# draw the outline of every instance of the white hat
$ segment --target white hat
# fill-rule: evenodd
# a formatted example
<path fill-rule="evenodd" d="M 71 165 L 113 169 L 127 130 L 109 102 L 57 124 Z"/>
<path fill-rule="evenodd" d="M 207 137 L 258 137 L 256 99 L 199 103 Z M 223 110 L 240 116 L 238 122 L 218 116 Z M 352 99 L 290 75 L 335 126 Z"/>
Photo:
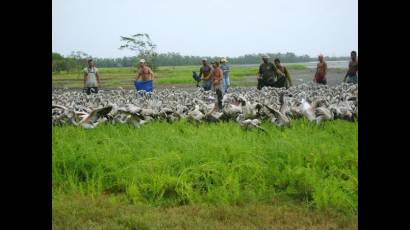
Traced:
<path fill-rule="evenodd" d="M 266 54 L 261 56 L 263 57 L 261 58 L 271 58 Z"/>
<path fill-rule="evenodd" d="M 140 62 L 141 63 L 145 63 L 145 59 L 140 59 L 139 63 Z"/>
<path fill-rule="evenodd" d="M 226 58 L 222 58 L 221 61 L 222 62 L 228 62 Z"/>

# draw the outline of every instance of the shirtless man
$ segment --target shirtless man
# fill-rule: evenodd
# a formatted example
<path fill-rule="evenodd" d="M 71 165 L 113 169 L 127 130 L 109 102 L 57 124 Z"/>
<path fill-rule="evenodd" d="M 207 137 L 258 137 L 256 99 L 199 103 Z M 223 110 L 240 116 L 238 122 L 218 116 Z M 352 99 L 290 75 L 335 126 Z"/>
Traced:
<path fill-rule="evenodd" d="M 319 84 L 323 84 L 326 85 L 327 83 L 326 77 L 327 69 L 327 64 L 328 63 L 324 62 L 324 58 L 322 54 L 320 54 L 319 57 L 319 62 L 317 65 L 317 70 L 314 77 L 313 81 Z"/>
<path fill-rule="evenodd" d="M 277 69 L 281 71 L 286 76 L 284 76 L 277 74 L 277 80 L 275 84 L 275 87 L 282 88 L 280 87 L 285 87 L 288 89 L 291 85 L 292 87 L 292 80 L 290 75 L 286 67 L 281 64 L 279 59 L 277 57 L 274 61 L 274 63 Z"/>
<path fill-rule="evenodd" d="M 216 92 L 217 96 L 217 108 L 220 112 L 222 109 L 222 101 L 224 89 L 223 80 L 223 71 L 219 66 L 219 62 L 216 61 L 211 63 L 213 68 L 212 68 L 210 76 L 210 79 L 212 83 L 212 90 Z"/>
<path fill-rule="evenodd" d="M 143 59 L 141 59 L 139 63 L 139 69 L 137 74 L 135 78 L 135 80 L 139 80 L 141 78 L 142 81 L 154 80 L 154 75 L 153 71 L 149 67 L 145 65 L 145 60 Z"/>
<path fill-rule="evenodd" d="M 211 84 L 211 79 L 210 79 L 212 68 L 208 63 L 206 58 L 202 59 L 202 67 L 200 68 L 200 72 L 199 76 L 202 81 L 202 87 L 203 87 L 205 91 L 211 90 L 212 85 Z"/>
<path fill-rule="evenodd" d="M 358 64 L 357 55 L 356 51 L 352 51 L 351 54 L 351 60 L 349 63 L 349 67 L 347 72 L 343 81 L 348 83 L 352 83 L 354 84 L 358 83 Z M 346 80 L 347 78 L 347 82 Z"/>

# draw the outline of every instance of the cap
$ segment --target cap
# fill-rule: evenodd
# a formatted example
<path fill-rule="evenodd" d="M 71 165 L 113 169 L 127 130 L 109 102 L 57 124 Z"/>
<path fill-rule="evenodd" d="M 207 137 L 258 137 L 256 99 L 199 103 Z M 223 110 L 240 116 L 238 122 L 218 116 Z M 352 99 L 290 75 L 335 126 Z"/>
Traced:
<path fill-rule="evenodd" d="M 141 63 L 145 63 L 145 59 L 140 59 L 139 63 L 140 62 Z"/>

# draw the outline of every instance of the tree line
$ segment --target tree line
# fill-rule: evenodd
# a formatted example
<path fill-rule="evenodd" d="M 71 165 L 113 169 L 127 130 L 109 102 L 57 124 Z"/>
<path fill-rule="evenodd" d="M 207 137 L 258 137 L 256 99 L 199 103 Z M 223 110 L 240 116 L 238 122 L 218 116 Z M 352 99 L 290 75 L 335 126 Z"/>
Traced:
<path fill-rule="evenodd" d="M 76 71 L 80 70 L 86 66 L 86 60 L 92 56 L 80 51 L 75 51 L 65 57 L 58 53 L 52 53 L 52 72 L 69 71 Z M 174 52 L 170 52 L 166 53 L 156 54 L 154 61 L 156 66 L 171 66 L 194 65 L 200 65 L 203 58 L 207 58 L 210 61 L 218 61 L 224 57 L 214 56 L 194 56 L 184 55 Z M 133 57 L 111 58 L 93 58 L 94 61 L 97 67 L 132 67 L 137 65 L 138 61 L 138 57 Z M 298 56 L 291 52 L 285 53 L 268 53 L 272 60 L 275 58 L 279 58 L 282 63 L 289 63 L 304 62 L 317 61 L 317 57 L 311 57 L 307 55 Z M 226 57 L 230 64 L 257 64 L 261 63 L 261 54 L 248 54 L 243 56 L 233 57 Z M 333 57 L 325 56 L 325 60 L 329 61 L 348 60 L 350 56 L 338 57 Z"/>

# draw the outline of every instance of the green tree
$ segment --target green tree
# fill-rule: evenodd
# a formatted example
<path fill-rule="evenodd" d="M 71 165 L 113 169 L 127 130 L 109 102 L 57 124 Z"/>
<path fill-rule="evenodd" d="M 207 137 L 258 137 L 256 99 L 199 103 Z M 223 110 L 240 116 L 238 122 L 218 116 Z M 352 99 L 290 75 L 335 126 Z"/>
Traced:
<path fill-rule="evenodd" d="M 134 52 L 136 52 L 136 55 L 138 59 L 145 59 L 148 66 L 154 70 L 157 70 L 156 59 L 158 55 L 155 50 L 156 50 L 156 44 L 153 43 L 149 35 L 145 33 L 139 33 L 128 37 L 121 36 L 121 41 L 125 44 L 121 45 L 119 49 L 128 49 Z"/>

